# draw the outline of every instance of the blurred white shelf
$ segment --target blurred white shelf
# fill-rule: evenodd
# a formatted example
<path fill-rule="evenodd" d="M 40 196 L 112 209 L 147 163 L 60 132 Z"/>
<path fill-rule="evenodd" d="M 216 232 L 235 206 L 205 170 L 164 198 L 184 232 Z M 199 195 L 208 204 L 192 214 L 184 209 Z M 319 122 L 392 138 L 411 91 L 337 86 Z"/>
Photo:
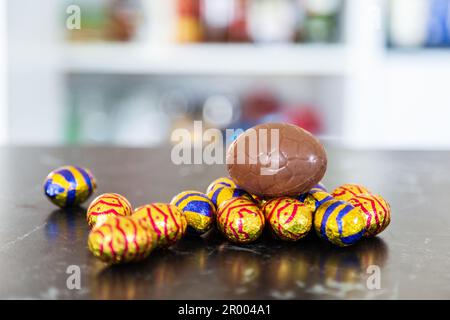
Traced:
<path fill-rule="evenodd" d="M 388 67 L 399 69 L 408 69 L 421 70 L 429 72 L 437 71 L 438 72 L 450 72 L 450 49 L 444 48 L 425 48 L 423 49 L 413 49 L 409 50 L 401 49 L 391 49 L 386 51 L 386 62 Z"/>
<path fill-rule="evenodd" d="M 65 44 L 63 53 L 64 69 L 67 73 L 99 73 L 122 74 L 198 74 L 287 75 L 342 75 L 347 71 L 346 49 L 345 45 L 312 45 L 308 44 L 282 45 L 226 44 L 206 44 L 184 45 L 156 46 L 137 44 L 122 44 L 101 43 L 97 44 Z"/>

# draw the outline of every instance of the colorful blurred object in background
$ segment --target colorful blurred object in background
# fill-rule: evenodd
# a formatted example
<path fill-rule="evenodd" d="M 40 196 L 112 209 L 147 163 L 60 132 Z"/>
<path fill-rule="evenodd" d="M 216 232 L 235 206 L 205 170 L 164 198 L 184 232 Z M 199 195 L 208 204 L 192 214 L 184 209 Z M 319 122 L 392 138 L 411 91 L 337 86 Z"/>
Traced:
<path fill-rule="evenodd" d="M 284 121 L 297 124 L 327 140 L 359 148 L 450 148 L 450 131 L 446 132 L 450 100 L 446 87 L 450 80 L 447 49 L 450 45 L 450 0 L 163 0 L 75 0 L 71 1 L 43 0 L 38 4 L 25 0 L 9 0 L 3 14 L 7 19 L 4 59 L 0 59 L 0 68 L 7 70 L 5 95 L 0 93 L 0 122 L 6 123 L 4 133 L 0 133 L 0 141 L 15 144 L 105 144 L 139 146 L 161 145 L 168 141 L 173 130 L 180 127 L 192 129 L 194 120 L 202 120 L 205 128 L 245 128 L 265 121 Z M 80 8 L 81 29 L 67 27 L 69 5 Z"/>

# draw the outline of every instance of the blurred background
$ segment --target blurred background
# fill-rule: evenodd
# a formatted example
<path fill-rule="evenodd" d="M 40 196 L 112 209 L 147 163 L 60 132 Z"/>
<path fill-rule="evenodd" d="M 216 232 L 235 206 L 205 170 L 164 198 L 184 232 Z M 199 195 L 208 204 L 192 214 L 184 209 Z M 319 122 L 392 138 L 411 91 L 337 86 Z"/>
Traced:
<path fill-rule="evenodd" d="M 450 0 L 95 0 L 0 0 L 0 142 L 6 144 L 32 145 L 80 144 L 97 145 L 152 146 L 167 144 L 175 128 L 192 128 L 194 120 L 202 120 L 205 128 L 245 128 L 265 121 L 285 121 L 297 124 L 329 141 L 357 148 L 404 149 L 450 149 Z"/>

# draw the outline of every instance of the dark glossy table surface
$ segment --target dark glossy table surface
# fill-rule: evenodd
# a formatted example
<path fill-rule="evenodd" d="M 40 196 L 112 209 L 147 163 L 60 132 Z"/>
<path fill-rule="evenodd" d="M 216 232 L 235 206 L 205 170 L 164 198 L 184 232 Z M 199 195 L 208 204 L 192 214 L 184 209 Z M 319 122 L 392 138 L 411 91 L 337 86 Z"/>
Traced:
<path fill-rule="evenodd" d="M 252 245 L 238 246 L 228 243 L 214 231 L 202 238 L 186 238 L 168 250 L 155 252 L 141 264 L 110 267 L 94 258 L 87 249 L 88 227 L 85 220 L 85 208 L 59 210 L 44 197 L 41 183 L 50 170 L 65 164 L 76 164 L 88 167 L 94 172 L 99 184 L 97 193 L 114 192 L 123 194 L 136 206 L 155 201 L 169 201 L 174 194 L 186 189 L 204 190 L 211 180 L 226 173 L 224 166 L 175 166 L 170 160 L 170 149 L 65 148 L 1 148 L 0 154 L 0 298 L 5 299 L 160 299 L 255 299 L 347 299 L 450 298 L 450 152 L 394 152 L 356 151 L 328 148 L 329 166 L 324 182 L 330 189 L 346 182 L 358 182 L 383 195 L 391 203 L 393 220 L 387 230 L 377 238 L 364 240 L 351 248 L 336 248 L 324 243 L 313 234 L 297 243 L 286 243 L 273 240 L 266 236 Z M 71 265 L 78 265 L 81 271 L 81 289 L 67 289 L 67 268 Z M 380 267 L 381 289 L 369 289 L 367 284 L 373 265 Z"/>

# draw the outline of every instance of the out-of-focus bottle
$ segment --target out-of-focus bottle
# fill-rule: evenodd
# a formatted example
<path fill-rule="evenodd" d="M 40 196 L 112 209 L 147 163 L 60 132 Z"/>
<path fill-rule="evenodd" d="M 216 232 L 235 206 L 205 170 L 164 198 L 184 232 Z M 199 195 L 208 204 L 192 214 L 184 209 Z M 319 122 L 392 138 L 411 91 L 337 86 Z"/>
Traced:
<path fill-rule="evenodd" d="M 233 12 L 234 6 L 234 0 L 201 0 L 201 8 L 202 20 L 204 28 L 204 40 L 210 42 L 225 42 L 227 39 L 227 34 L 228 28 L 230 24 Z"/>
<path fill-rule="evenodd" d="M 427 27 L 428 31 L 427 34 L 427 38 L 426 42 L 427 46 L 438 47 L 446 46 L 450 44 L 449 24 L 450 6 L 450 0 L 430 0 L 430 4 L 429 17 Z"/>
<path fill-rule="evenodd" d="M 250 41 L 248 32 L 247 13 L 247 6 L 248 0 L 233 0 L 234 4 L 233 12 L 230 24 L 228 30 L 228 42 L 246 42 Z"/>
<path fill-rule="evenodd" d="M 247 12 L 250 37 L 256 42 L 264 42 L 268 43 L 273 42 L 291 42 L 294 40 L 296 31 L 296 12 L 294 2 L 289 0 L 253 0 L 248 3 L 248 12 Z"/>
<path fill-rule="evenodd" d="M 107 27 L 107 39 L 115 41 L 130 41 L 134 39 L 140 26 L 143 22 L 142 10 L 139 0 L 113 0 L 108 2 L 107 11 L 108 22 Z"/>
<path fill-rule="evenodd" d="M 339 18 L 342 5 L 341 0 L 305 0 L 302 1 L 306 15 L 302 31 L 302 38 L 308 42 L 334 42 L 338 41 L 339 33 Z"/>
<path fill-rule="evenodd" d="M 427 22 L 429 15 L 429 0 L 390 0 L 390 23 L 389 34 L 390 44 L 395 47 L 419 47 L 424 45 L 426 41 L 427 31 Z"/>
<path fill-rule="evenodd" d="M 178 43 L 187 43 L 198 42 L 203 39 L 203 31 L 201 19 L 200 8 L 200 0 L 177 0 L 177 34 L 176 38 Z"/>

